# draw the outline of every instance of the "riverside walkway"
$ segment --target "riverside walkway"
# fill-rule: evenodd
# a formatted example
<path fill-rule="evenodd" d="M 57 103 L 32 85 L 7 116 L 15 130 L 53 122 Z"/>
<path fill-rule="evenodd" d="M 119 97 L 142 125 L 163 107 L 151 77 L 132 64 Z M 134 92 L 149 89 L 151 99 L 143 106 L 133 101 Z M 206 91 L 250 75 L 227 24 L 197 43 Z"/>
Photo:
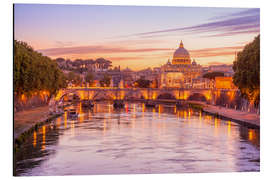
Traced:
<path fill-rule="evenodd" d="M 32 109 L 21 111 L 14 114 L 14 139 L 16 139 L 21 134 L 36 124 L 36 123 L 44 121 L 48 118 L 49 114 L 49 106 L 43 106 Z"/>
<path fill-rule="evenodd" d="M 206 112 L 213 114 L 217 114 L 222 117 L 230 119 L 241 124 L 245 124 L 249 126 L 252 126 L 258 128 L 260 127 L 260 115 L 256 113 L 251 112 L 241 111 L 233 109 L 226 108 L 224 107 L 211 105 L 201 102 L 197 102 L 191 101 L 191 103 L 194 102 L 194 103 L 201 104 L 203 107 L 203 111 Z"/>

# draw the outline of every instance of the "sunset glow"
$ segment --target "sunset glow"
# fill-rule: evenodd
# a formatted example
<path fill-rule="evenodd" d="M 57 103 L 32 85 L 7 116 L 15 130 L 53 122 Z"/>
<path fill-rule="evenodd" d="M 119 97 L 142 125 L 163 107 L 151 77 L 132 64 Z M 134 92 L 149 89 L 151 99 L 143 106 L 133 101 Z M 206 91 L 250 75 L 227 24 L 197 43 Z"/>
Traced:
<path fill-rule="evenodd" d="M 169 7 L 151 7 L 129 6 L 97 6 L 65 5 L 44 5 L 16 4 L 14 10 L 14 25 L 15 39 L 27 42 L 36 50 L 54 59 L 60 57 L 73 60 L 78 58 L 85 59 L 95 59 L 101 57 L 112 61 L 114 67 L 120 65 L 122 69 L 128 67 L 134 70 L 138 70 L 146 68 L 159 66 L 166 63 L 168 59 L 172 59 L 172 54 L 178 47 L 181 40 L 183 40 L 185 47 L 196 61 L 203 66 L 217 64 L 231 64 L 235 57 L 235 52 L 241 50 L 246 43 L 252 41 L 260 32 L 260 9 L 234 8 Z"/>

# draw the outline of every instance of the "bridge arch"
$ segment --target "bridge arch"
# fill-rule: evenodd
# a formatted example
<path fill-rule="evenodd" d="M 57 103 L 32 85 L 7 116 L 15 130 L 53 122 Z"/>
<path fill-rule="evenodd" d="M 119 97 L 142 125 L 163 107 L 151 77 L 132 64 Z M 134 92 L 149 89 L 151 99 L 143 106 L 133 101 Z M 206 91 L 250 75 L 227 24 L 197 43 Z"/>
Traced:
<path fill-rule="evenodd" d="M 74 95 L 78 97 L 80 100 L 81 98 L 81 97 L 78 91 L 74 90 L 69 90 L 71 91 L 65 91 L 67 92 L 63 91 L 59 92 L 55 98 L 55 101 L 60 102 L 61 102 L 65 99 L 64 98 L 70 95 Z"/>
<path fill-rule="evenodd" d="M 207 101 L 207 97 L 202 93 L 195 92 L 195 93 L 190 94 L 188 98 L 187 99 L 187 100 L 202 101 L 206 102 Z"/>

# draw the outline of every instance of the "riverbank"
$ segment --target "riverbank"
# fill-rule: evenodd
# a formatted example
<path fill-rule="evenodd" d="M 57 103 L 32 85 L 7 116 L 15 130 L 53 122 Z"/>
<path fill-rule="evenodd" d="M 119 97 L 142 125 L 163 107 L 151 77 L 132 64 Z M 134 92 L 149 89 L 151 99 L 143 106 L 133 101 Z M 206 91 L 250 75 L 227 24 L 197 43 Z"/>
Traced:
<path fill-rule="evenodd" d="M 33 131 L 45 123 L 52 121 L 52 120 L 61 115 L 61 113 L 51 114 L 49 110 L 49 106 L 41 106 L 43 107 L 38 107 L 31 109 L 18 112 L 14 114 L 14 138 L 16 146 L 21 143 L 26 136 L 27 135 L 31 134 Z"/>
<path fill-rule="evenodd" d="M 49 106 L 42 106 L 40 107 L 39 107 L 31 109 L 18 112 L 14 114 L 14 136 L 15 140 L 19 135 L 26 131 L 37 123 L 40 122 L 45 121 L 49 116 Z"/>
<path fill-rule="evenodd" d="M 191 101 L 190 103 L 193 103 L 202 105 L 202 111 L 213 115 L 216 115 L 225 119 L 226 119 L 248 126 L 256 128 L 260 128 L 260 115 L 255 113 L 248 112 L 231 109 L 219 106 L 210 105 L 202 102 L 195 102 Z"/>

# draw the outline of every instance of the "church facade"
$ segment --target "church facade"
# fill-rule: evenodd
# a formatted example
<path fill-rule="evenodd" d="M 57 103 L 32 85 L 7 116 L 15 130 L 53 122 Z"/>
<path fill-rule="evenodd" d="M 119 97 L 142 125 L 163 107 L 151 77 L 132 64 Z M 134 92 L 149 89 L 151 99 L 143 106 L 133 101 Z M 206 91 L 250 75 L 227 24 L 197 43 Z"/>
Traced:
<path fill-rule="evenodd" d="M 161 66 L 161 70 L 160 85 L 161 88 L 188 88 L 192 86 L 192 80 L 198 78 L 202 73 L 202 66 L 198 64 L 197 64 L 195 60 L 191 61 L 190 55 L 188 51 L 184 48 L 183 42 L 181 41 L 179 48 L 174 52 L 172 62 L 168 61 L 165 65 Z"/>

